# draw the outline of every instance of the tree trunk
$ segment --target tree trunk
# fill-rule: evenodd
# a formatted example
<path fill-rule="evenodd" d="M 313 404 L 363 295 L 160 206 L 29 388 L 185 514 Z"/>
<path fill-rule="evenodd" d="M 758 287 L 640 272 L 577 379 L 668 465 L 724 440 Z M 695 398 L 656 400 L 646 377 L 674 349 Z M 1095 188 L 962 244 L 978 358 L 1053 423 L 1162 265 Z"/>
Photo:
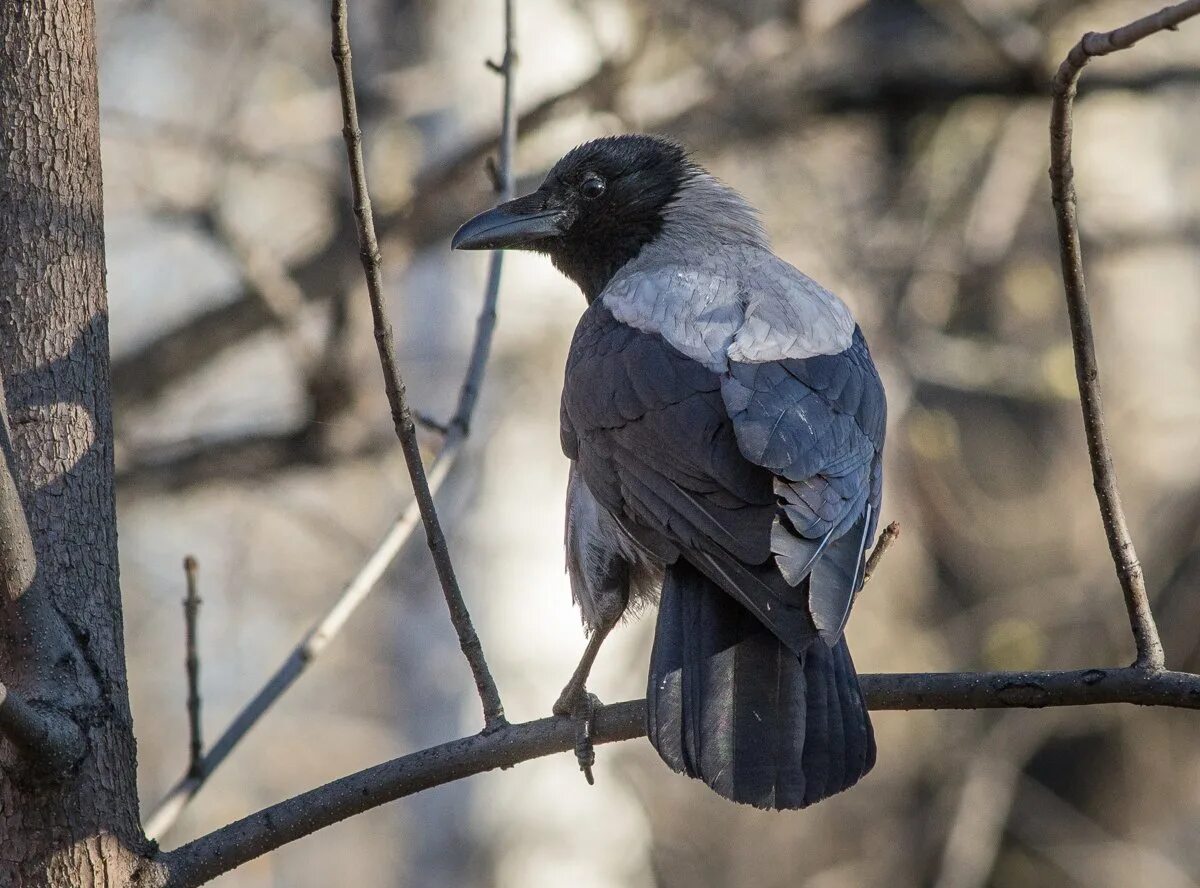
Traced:
<path fill-rule="evenodd" d="M 117 559 L 94 19 L 91 0 L 0 0 L 0 369 L 7 395 L 15 473 L 33 537 L 39 571 L 25 594 L 0 609 L 0 677 L 37 707 L 54 709 L 76 720 L 86 739 L 85 757 L 67 775 L 42 775 L 0 739 L 0 886 L 127 886 L 145 848 L 138 820 L 134 746 L 126 683 Z"/>

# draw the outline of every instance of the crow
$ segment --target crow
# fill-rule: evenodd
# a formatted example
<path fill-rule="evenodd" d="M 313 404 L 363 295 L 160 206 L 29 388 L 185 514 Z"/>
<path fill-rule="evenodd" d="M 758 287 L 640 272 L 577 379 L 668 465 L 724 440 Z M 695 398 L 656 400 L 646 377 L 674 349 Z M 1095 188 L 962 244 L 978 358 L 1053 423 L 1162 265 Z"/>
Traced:
<path fill-rule="evenodd" d="M 657 136 L 619 135 L 587 142 L 562 157 L 537 190 L 468 220 L 453 237 L 454 249 L 524 249 L 543 253 L 582 290 L 587 302 L 569 349 L 561 405 L 561 444 L 570 464 L 565 539 L 572 591 L 591 637 L 582 661 L 555 707 L 556 714 L 578 713 L 590 668 L 603 639 L 626 612 L 658 597 L 657 627 L 649 667 L 647 729 L 650 741 L 671 769 L 699 779 L 725 798 L 767 809 L 800 809 L 850 787 L 871 769 L 877 756 L 873 731 L 843 633 L 879 520 L 886 407 L 884 391 L 861 330 L 842 301 L 773 253 L 755 210 L 738 193 L 705 171 L 678 143 Z"/>

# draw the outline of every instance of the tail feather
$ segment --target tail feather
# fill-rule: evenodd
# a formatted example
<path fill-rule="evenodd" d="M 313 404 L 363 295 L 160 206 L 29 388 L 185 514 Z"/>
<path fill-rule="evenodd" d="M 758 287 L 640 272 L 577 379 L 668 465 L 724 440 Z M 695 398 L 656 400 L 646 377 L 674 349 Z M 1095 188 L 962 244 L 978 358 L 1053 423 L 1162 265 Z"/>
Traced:
<path fill-rule="evenodd" d="M 694 568 L 682 561 L 668 569 L 661 600 L 649 679 L 647 727 L 650 740 L 670 768 L 701 780 L 725 798 L 762 808 L 785 809 L 805 807 L 852 786 L 875 764 L 874 734 L 844 639 L 831 649 L 821 643 L 813 644 L 797 657 L 740 604 Z"/>

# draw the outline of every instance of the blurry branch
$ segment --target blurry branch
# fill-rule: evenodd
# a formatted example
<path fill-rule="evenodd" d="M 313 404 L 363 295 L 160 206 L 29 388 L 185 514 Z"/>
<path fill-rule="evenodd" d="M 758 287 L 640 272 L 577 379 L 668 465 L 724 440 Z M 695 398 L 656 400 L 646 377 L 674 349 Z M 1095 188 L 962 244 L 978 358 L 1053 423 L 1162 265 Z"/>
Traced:
<path fill-rule="evenodd" d="M 22 599 L 33 585 L 37 572 L 35 549 L 14 473 L 15 457 L 12 444 L 3 379 L 0 377 L 0 628 L 6 644 L 37 647 L 40 626 L 29 625 L 41 611 Z M 63 773 L 80 760 L 86 751 L 85 741 L 76 723 L 67 714 L 26 701 L 0 681 L 0 735 L 9 740 L 36 769 L 45 773 Z M 11 661 L 21 658 L 20 652 L 12 651 Z"/>
<path fill-rule="evenodd" d="M 964 392 L 978 392 L 1037 402 L 1074 401 L 1075 397 L 1059 379 L 1057 348 L 1037 349 L 1000 341 L 990 341 L 982 337 L 957 336 L 926 328 L 915 330 L 907 339 L 903 356 L 904 365 L 913 378 L 921 382 Z"/>
<path fill-rule="evenodd" d="M 1027 800 L 1019 815 L 1010 819 L 1009 830 L 1026 848 L 1049 859 L 1077 885 L 1122 884 L 1152 885 L 1156 888 L 1195 888 L 1197 881 L 1184 845 L 1179 846 L 1182 861 L 1173 860 L 1162 847 L 1154 840 L 1139 843 L 1118 836 L 1045 785 L 1027 774 L 1019 773 L 1019 791 Z"/>
<path fill-rule="evenodd" d="M 1044 108 L 1042 102 L 1031 100 L 1017 103 L 1005 114 L 987 169 L 980 178 L 961 236 L 968 259 L 975 264 L 996 263 L 1009 256 L 1023 219 L 1044 174 Z"/>
<path fill-rule="evenodd" d="M 189 726 L 189 758 L 188 777 L 197 776 L 202 772 L 203 746 L 201 716 L 201 700 L 199 686 L 199 676 L 200 666 L 197 643 L 199 610 L 201 603 L 198 591 L 198 564 L 195 558 L 189 555 L 183 560 L 186 580 L 186 594 L 183 604 L 185 616 L 185 664 L 187 680 L 187 707 Z"/>
<path fill-rule="evenodd" d="M 252 242 L 213 212 L 212 229 L 228 247 L 242 269 L 242 279 L 251 283 L 257 296 L 269 313 L 303 378 L 310 405 L 306 421 L 296 434 L 319 451 L 322 423 L 327 423 L 351 405 L 353 384 L 347 361 L 347 343 L 349 332 L 346 291 L 339 287 L 328 298 L 328 317 L 323 341 L 305 329 L 306 296 L 304 290 L 292 276 L 284 262 L 267 249 Z"/>
<path fill-rule="evenodd" d="M 496 308 L 502 271 L 503 250 L 493 250 L 490 255 L 487 282 L 482 309 L 478 317 L 475 339 L 460 393 L 458 407 L 450 423 L 450 429 L 465 434 L 469 431 L 469 424 L 479 393 L 487 363 L 497 317 Z M 514 71 L 517 61 L 513 20 L 513 0 L 505 0 L 505 48 L 501 64 L 488 63 L 489 67 L 503 78 L 502 119 L 498 166 L 490 167 L 494 172 L 494 185 L 500 202 L 511 200 L 515 195 L 515 178 L 513 168 L 516 139 L 514 89 Z"/>
<path fill-rule="evenodd" d="M 252 285 L 254 294 L 259 298 L 274 324 L 278 327 L 294 360 L 307 376 L 317 362 L 317 347 L 310 342 L 302 325 L 305 302 L 304 292 L 289 273 L 283 262 L 273 255 L 270 250 L 252 242 L 221 218 L 220 213 L 214 213 L 214 233 L 225 243 L 240 267 L 242 279 Z"/>
<path fill-rule="evenodd" d="M 1014 804 L 1024 768 L 1054 731 L 1056 719 L 1048 717 L 1032 727 L 1013 713 L 1005 713 L 978 746 L 967 768 L 958 803 L 943 851 L 939 873 L 933 888 L 982 888 L 989 883 L 1001 845 L 1002 837 Z"/>
<path fill-rule="evenodd" d="M 117 481 L 124 492 L 176 490 L 219 481 L 260 481 L 274 473 L 307 466 L 321 467 L 348 460 L 378 456 L 394 448 L 393 436 L 373 435 L 349 448 L 332 448 L 315 436 L 312 419 L 306 419 L 298 427 L 278 432 L 264 431 L 239 436 L 191 438 L 155 448 L 149 453 L 122 454 L 118 464 Z M 332 415 L 326 414 L 321 420 L 328 422 Z"/>
<path fill-rule="evenodd" d="M 170 385 L 208 365 L 222 353 L 271 325 L 273 317 L 253 280 L 242 279 L 243 293 L 230 302 L 204 311 L 155 340 L 113 361 L 114 394 L 122 408 L 142 403 L 160 396 Z M 403 207 L 378 217 L 379 232 L 384 239 L 404 238 L 419 246 L 444 237 L 462 215 L 466 192 L 472 188 L 484 159 L 497 150 L 502 138 L 499 130 L 470 143 L 417 177 L 412 197 Z M 581 103 L 593 108 L 611 107 L 637 55 L 622 60 L 607 59 L 586 79 L 516 115 L 512 134 L 532 135 L 567 108 Z M 308 300 L 324 299 L 338 288 L 346 257 L 345 242 L 352 237 L 353 221 L 350 210 L 339 206 L 332 235 L 324 248 L 285 270 Z"/>
<path fill-rule="evenodd" d="M 1136 666 L 1154 671 L 1165 667 L 1164 653 L 1148 599 L 1143 572 L 1128 528 L 1113 465 L 1102 402 L 1096 354 L 1082 260 L 1071 155 L 1073 128 L 1072 109 L 1081 72 L 1090 59 L 1131 47 L 1140 40 L 1162 30 L 1174 30 L 1178 24 L 1200 12 L 1200 0 L 1187 0 L 1108 33 L 1086 33 L 1067 55 L 1054 78 L 1050 131 L 1051 145 L 1050 178 L 1060 245 L 1060 255 L 1085 429 L 1095 488 L 1108 543 L 1124 595 L 1137 650 Z"/>
<path fill-rule="evenodd" d="M 1015 72 L 1031 78 L 1046 73 L 1041 70 L 1041 52 L 1045 39 L 1038 29 L 1018 16 L 1014 16 L 1004 21 L 990 21 L 972 0 L 921 0 L 921 4 L 950 27 L 964 36 L 973 36 L 982 40 L 998 58 L 1008 64 Z"/>
<path fill-rule="evenodd" d="M 701 150 L 770 133 L 802 127 L 818 116 L 906 109 L 917 112 L 945 107 L 971 95 L 1018 99 L 1046 96 L 1042 81 L 1014 75 L 1011 70 L 943 73 L 892 71 L 880 74 L 814 72 L 809 68 L 781 72 L 776 62 L 768 73 L 755 64 L 716 95 L 699 97 L 696 103 L 665 118 L 642 121 L 645 126 L 679 136 Z M 206 310 L 149 343 L 113 361 L 114 396 L 123 410 L 156 398 L 177 381 L 208 365 L 225 351 L 272 324 L 272 314 L 256 296 L 256 284 L 243 279 L 242 293 L 231 301 Z M 499 130 L 470 143 L 416 177 L 412 198 L 402 207 L 378 217 L 378 232 L 383 239 L 402 238 L 417 248 L 445 237 L 462 218 L 467 194 L 484 159 L 498 148 Z M 517 114 L 518 132 L 529 136 L 557 118 L 563 110 L 580 104 L 600 110 L 616 108 L 632 67 L 639 61 L 644 41 L 628 57 L 604 60 L 587 79 Z M 339 287 L 346 260 L 344 245 L 354 225 L 348 208 L 339 207 L 333 232 L 324 248 L 285 269 L 309 301 L 326 298 Z M 1171 85 L 1200 83 L 1200 68 L 1165 67 L 1153 70 L 1092 77 L 1085 87 L 1092 92 L 1110 90 L 1143 92 Z M 744 100 L 749 93 L 757 98 L 752 104 Z"/>
<path fill-rule="evenodd" d="M 203 759 L 199 768 L 184 775 L 147 819 L 145 831 L 149 838 L 159 839 L 171 828 L 184 808 L 224 759 L 266 712 L 286 692 L 337 635 L 360 604 L 365 600 L 421 521 L 423 512 L 420 502 L 415 498 L 392 526 L 359 571 L 328 610 L 306 634 L 254 698 L 241 711 Z M 439 452 L 430 464 L 425 481 L 430 497 L 440 489 L 461 452 L 469 430 L 494 330 L 500 266 L 494 253 L 471 357 L 453 418 Z M 513 158 L 517 123 L 513 116 L 512 82 L 516 61 L 511 0 L 506 7 L 505 55 L 501 66 L 505 84 L 503 107 L 505 138 L 499 164 L 502 185 L 501 198 L 511 196 Z"/>
<path fill-rule="evenodd" d="M 262 855 L 341 820 L 402 797 L 463 778 L 574 748 L 576 727 L 570 718 L 554 717 L 505 726 L 491 733 L 471 736 L 417 752 L 356 773 L 267 808 L 156 858 L 169 888 L 191 888 Z M 1200 675 L 1121 668 L 1052 672 L 894 674 L 861 676 L 862 690 L 871 710 L 1021 708 L 1126 703 L 1200 709 Z M 642 737 L 645 731 L 645 700 L 637 700 L 600 707 L 595 718 L 593 742 L 600 744 Z"/>
<path fill-rule="evenodd" d="M 800 130 L 821 117 L 883 112 L 916 115 L 944 109 L 967 98 L 990 97 L 1013 100 L 1048 97 L 1049 90 L 1043 81 L 1019 77 L 1006 70 L 906 71 L 854 69 L 846 72 L 821 73 L 802 67 L 789 72 L 756 65 L 719 92 L 665 120 L 652 122 L 655 129 L 672 133 L 690 144 L 710 150 L 715 145 L 744 144 L 769 135 Z M 1089 79 L 1084 89 L 1090 94 L 1112 91 L 1142 93 L 1169 86 L 1200 84 L 1200 68 L 1189 66 L 1166 66 L 1146 71 L 1101 75 Z M 752 88 L 755 102 L 746 102 L 745 97 Z"/>

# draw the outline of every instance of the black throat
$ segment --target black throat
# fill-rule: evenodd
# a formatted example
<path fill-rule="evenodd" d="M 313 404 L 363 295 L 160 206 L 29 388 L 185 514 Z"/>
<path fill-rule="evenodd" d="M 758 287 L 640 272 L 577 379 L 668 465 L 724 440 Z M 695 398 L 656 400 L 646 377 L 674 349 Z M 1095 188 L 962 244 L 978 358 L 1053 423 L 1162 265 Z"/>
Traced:
<path fill-rule="evenodd" d="M 643 248 L 657 237 L 663 226 L 661 214 L 655 219 L 646 221 L 633 230 L 626 230 L 598 237 L 563 237 L 549 245 L 548 253 L 555 267 L 578 285 L 589 304 L 602 292 L 617 272 L 640 254 Z"/>
<path fill-rule="evenodd" d="M 580 287 L 589 303 L 599 295 L 618 271 L 638 256 L 645 247 L 659 237 L 666 223 L 670 206 L 695 170 L 679 155 L 668 153 L 656 158 L 656 162 L 614 179 L 609 195 L 594 204 L 580 204 L 580 214 L 563 236 L 541 243 L 538 248 L 548 254 L 556 267 Z"/>

